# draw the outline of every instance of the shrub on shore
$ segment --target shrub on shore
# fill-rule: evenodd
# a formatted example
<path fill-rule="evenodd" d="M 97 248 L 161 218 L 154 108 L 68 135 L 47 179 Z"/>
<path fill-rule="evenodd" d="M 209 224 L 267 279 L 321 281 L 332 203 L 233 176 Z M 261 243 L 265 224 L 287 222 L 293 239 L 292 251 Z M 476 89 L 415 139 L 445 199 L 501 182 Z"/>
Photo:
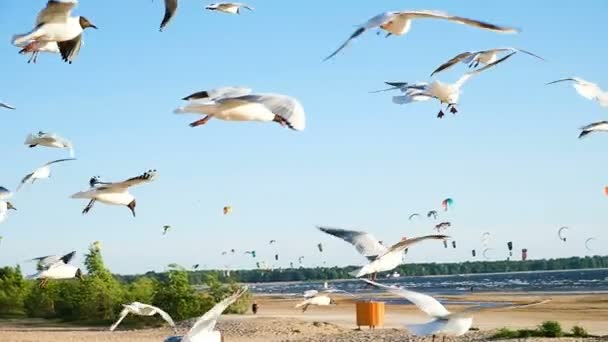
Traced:
<path fill-rule="evenodd" d="M 492 336 L 492 339 L 518 339 L 534 337 L 545 337 L 549 338 L 564 337 L 574 337 L 581 338 L 590 337 L 590 336 L 585 329 L 579 326 L 575 326 L 571 329 L 571 333 L 564 332 L 559 322 L 553 321 L 545 321 L 535 329 L 526 329 L 512 330 L 507 328 L 503 328 L 497 331 L 497 333 Z"/>

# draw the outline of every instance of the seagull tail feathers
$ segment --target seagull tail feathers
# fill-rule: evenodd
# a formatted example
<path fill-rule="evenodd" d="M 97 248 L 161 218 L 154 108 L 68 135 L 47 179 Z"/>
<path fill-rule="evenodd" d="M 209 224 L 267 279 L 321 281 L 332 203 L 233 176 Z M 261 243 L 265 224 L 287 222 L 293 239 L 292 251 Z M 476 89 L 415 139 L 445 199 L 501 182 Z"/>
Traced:
<path fill-rule="evenodd" d="M 14 35 L 11 40 L 11 41 L 14 46 L 21 47 L 25 46 L 28 43 L 33 40 L 33 37 L 35 32 L 31 32 L 26 34 Z"/>
<path fill-rule="evenodd" d="M 91 192 L 89 191 L 82 191 L 76 193 L 71 196 L 70 197 L 70 198 L 75 199 L 90 199 L 91 197 Z"/>
<path fill-rule="evenodd" d="M 35 136 L 33 134 L 29 134 L 26 139 L 25 141 L 25 145 L 34 145 L 35 143 Z"/>
<path fill-rule="evenodd" d="M 188 113 L 186 109 L 186 107 L 180 107 L 176 109 L 172 112 L 175 114 L 181 114 Z"/>

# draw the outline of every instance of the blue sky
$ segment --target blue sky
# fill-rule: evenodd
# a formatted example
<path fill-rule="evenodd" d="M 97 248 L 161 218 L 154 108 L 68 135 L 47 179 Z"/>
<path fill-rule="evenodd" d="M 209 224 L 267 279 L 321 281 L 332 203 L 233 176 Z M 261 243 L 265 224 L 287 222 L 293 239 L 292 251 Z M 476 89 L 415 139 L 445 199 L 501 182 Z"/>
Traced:
<path fill-rule="evenodd" d="M 254 267 L 250 257 L 221 258 L 222 250 L 258 250 L 258 260 L 270 260 L 277 250 L 284 266 L 304 255 L 305 265 L 362 263 L 362 259 L 345 243 L 316 231 L 316 224 L 368 230 L 386 242 L 432 232 L 433 221 L 408 222 L 410 213 L 439 209 L 442 198 L 454 197 L 455 207 L 440 218 L 454 223 L 449 232 L 459 243 L 456 251 L 431 243 L 412 249 L 407 259 L 413 262 L 469 260 L 470 249 L 481 249 L 481 232 L 491 231 L 497 259 L 506 256 L 506 241 L 513 240 L 516 250 L 527 247 L 531 258 L 585 255 L 584 239 L 597 236 L 597 253 L 606 254 L 608 198 L 602 193 L 606 178 L 606 137 L 597 134 L 579 142 L 577 127 L 605 118 L 606 110 L 580 96 L 568 85 L 543 86 L 546 82 L 568 76 L 580 76 L 608 88 L 608 74 L 600 32 L 606 32 L 608 4 L 602 0 L 572 2 L 538 1 L 493 2 L 481 1 L 343 1 L 248 1 L 257 10 L 238 17 L 203 11 L 206 2 L 183 0 L 175 20 L 162 34 L 157 31 L 164 10 L 161 1 L 83 1 L 74 13 L 86 16 L 101 29 L 86 32 L 86 43 L 74 65 L 63 64 L 58 56 L 41 55 L 37 65 L 29 65 L 9 43 L 11 35 L 28 31 L 44 1 L 3 0 L 0 4 L 0 31 L 6 40 L 0 47 L 0 99 L 19 107 L 17 112 L 2 111 L 0 184 L 13 189 L 24 175 L 49 160 L 66 156 L 62 150 L 30 149 L 23 145 L 26 134 L 42 130 L 60 133 L 74 141 L 78 162 L 54 166 L 52 179 L 21 190 L 12 201 L 19 210 L 0 226 L 0 264 L 14 265 L 34 256 L 78 250 L 80 262 L 89 242 L 101 240 L 106 262 L 115 273 L 137 273 L 164 269 L 167 264 Z M 277 92 L 299 97 L 307 113 L 308 127 L 303 133 L 288 131 L 275 124 L 211 122 L 194 130 L 186 125 L 197 117 L 172 115 L 182 97 L 199 90 L 227 85 L 244 85 L 260 92 Z M 401 106 L 391 104 L 391 93 L 369 94 L 387 80 L 424 81 L 433 69 L 459 52 L 506 46 L 522 47 L 547 58 L 546 64 L 522 54 L 470 81 L 464 89 L 458 116 L 435 119 L 439 107 L 433 102 Z M 417 21 L 408 35 L 386 39 L 369 32 L 329 62 L 320 62 L 351 34 L 354 27 L 382 11 L 435 9 L 523 29 L 520 35 L 502 35 L 440 21 Z M 79 214 L 87 202 L 68 198 L 73 193 L 86 188 L 89 177 L 96 175 L 115 182 L 138 174 L 155 167 L 161 176 L 155 183 L 132 189 L 138 200 L 138 218 L 132 218 L 127 208 L 98 205 L 86 217 Z M 572 226 L 568 243 L 560 243 L 555 232 L 562 225 Z M 438 77 L 451 83 L 466 69 L 460 66 Z M 233 214 L 224 218 L 221 207 L 232 204 Z M 174 226 L 169 235 L 160 235 L 165 223 Z M 320 241 L 326 246 L 322 256 L 315 247 Z M 267 246 L 270 239 L 278 240 L 276 248 Z"/>

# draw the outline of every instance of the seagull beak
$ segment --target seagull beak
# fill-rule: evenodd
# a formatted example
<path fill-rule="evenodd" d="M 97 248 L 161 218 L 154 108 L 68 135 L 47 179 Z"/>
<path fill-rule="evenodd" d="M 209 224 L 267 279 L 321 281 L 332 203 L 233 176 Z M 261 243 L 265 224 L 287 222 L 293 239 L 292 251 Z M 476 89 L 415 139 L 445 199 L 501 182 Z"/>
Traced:
<path fill-rule="evenodd" d="M 97 30 L 98 28 L 98 27 L 92 24 L 91 23 L 90 27 Z"/>
<path fill-rule="evenodd" d="M 7 209 L 12 210 L 10 209 L 17 211 L 17 209 L 9 202 L 7 202 Z"/>

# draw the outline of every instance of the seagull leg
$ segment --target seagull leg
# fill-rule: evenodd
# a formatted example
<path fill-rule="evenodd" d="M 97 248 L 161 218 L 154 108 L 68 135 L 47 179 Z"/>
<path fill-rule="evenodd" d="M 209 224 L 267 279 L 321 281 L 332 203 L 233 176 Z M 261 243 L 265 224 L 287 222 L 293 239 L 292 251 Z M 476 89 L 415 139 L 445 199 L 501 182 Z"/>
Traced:
<path fill-rule="evenodd" d="M 93 206 L 96 201 L 95 199 L 92 199 L 85 208 L 82 212 L 83 215 L 87 214 Z"/>
<path fill-rule="evenodd" d="M 436 341 L 435 340 L 435 336 L 436 337 L 433 333 L 432 338 L 432 342 Z"/>
<path fill-rule="evenodd" d="M 441 119 L 443 118 L 445 114 L 444 114 L 443 110 L 440 110 L 437 116 L 437 118 Z"/>
<path fill-rule="evenodd" d="M 446 337 L 444 334 L 442 341 L 443 342 L 445 342 Z"/>
<path fill-rule="evenodd" d="M 450 108 L 450 112 L 453 114 L 459 113 L 458 112 L 458 111 L 455 105 L 453 104 L 452 104 L 448 107 Z"/>
<path fill-rule="evenodd" d="M 190 124 L 190 127 L 195 127 L 206 124 L 211 118 L 211 116 L 205 116 L 204 118 L 196 121 Z"/>
<path fill-rule="evenodd" d="M 278 123 L 283 127 L 287 127 L 291 129 L 294 129 L 292 124 L 291 124 L 284 118 L 280 116 L 275 114 L 273 121 Z"/>

